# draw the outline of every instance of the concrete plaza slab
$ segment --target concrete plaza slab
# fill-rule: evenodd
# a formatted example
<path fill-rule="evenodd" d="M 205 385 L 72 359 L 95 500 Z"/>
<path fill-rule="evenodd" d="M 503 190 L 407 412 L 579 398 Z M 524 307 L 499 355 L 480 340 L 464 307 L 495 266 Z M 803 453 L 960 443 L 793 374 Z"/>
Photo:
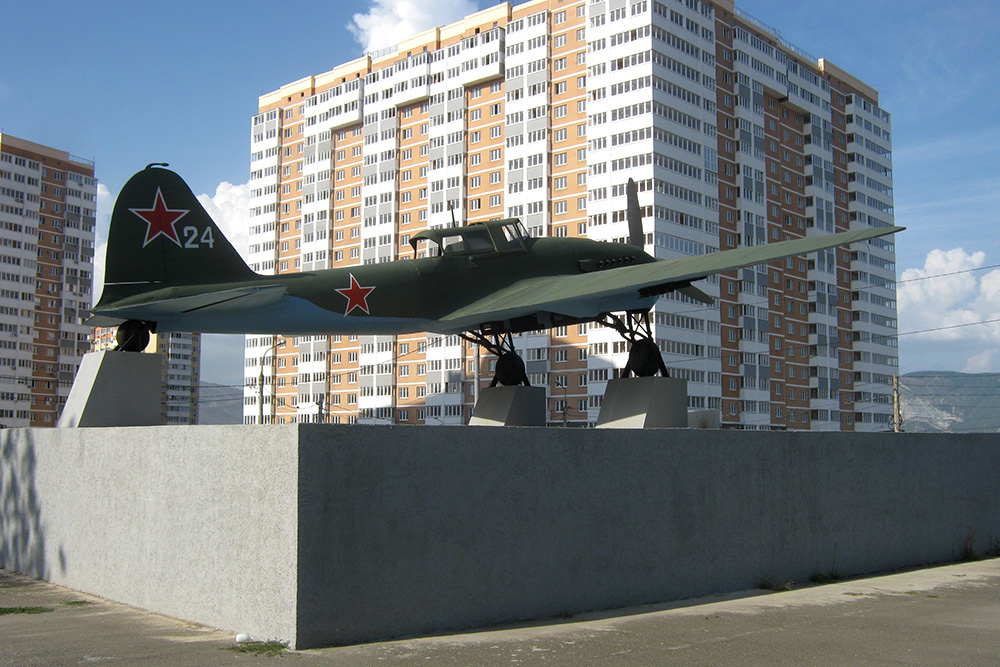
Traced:
<path fill-rule="evenodd" d="M 786 592 L 748 590 L 721 598 L 699 598 L 661 605 L 574 616 L 541 623 L 493 627 L 469 632 L 285 653 L 280 664 L 353 666 L 450 664 L 492 666 L 509 665 L 563 667 L 586 665 L 816 665 L 991 665 L 1000 663 L 1000 560 L 993 559 L 804 587 Z M 231 653 L 234 635 L 150 614 L 26 577 L 0 572 L 0 606 L 49 606 L 54 611 L 43 615 L 0 615 L 0 667 L 88 664 L 94 662 L 158 666 L 261 664 L 261 657 Z"/>
<path fill-rule="evenodd" d="M 1000 538 L 1000 448 L 997 434 L 958 435 L 742 432 L 678 429 L 447 428 L 305 425 L 7 430 L 0 434 L 0 565 L 91 594 L 206 626 L 289 641 L 296 648 L 339 645 L 568 615 L 750 589 L 767 582 L 804 582 L 815 576 L 849 576 L 993 552 Z"/>

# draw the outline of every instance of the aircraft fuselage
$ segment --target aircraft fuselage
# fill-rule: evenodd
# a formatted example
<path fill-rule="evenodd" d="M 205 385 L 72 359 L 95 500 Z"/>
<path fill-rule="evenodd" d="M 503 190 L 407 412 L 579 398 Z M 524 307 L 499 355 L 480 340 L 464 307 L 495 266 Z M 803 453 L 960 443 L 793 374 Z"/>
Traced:
<path fill-rule="evenodd" d="M 474 320 L 446 320 L 447 315 L 518 281 L 545 276 L 562 276 L 655 261 L 652 257 L 631 245 L 564 238 L 524 239 L 522 248 L 474 253 L 444 253 L 438 256 L 278 275 L 259 275 L 251 280 L 209 285 L 192 284 L 149 291 L 115 302 L 119 315 L 142 321 L 156 322 L 156 331 L 186 331 L 210 333 L 280 333 L 292 335 L 320 332 L 350 334 L 393 334 L 426 331 L 457 332 L 490 324 L 509 330 L 538 328 L 551 322 L 481 322 Z M 241 298 L 239 309 L 215 306 L 200 316 L 198 306 L 175 312 L 163 311 L 160 303 L 180 301 L 210 292 L 218 293 L 249 288 L 284 291 L 278 298 L 263 297 L 250 309 L 245 298 Z M 653 299 L 645 298 L 637 306 L 647 305 Z"/>

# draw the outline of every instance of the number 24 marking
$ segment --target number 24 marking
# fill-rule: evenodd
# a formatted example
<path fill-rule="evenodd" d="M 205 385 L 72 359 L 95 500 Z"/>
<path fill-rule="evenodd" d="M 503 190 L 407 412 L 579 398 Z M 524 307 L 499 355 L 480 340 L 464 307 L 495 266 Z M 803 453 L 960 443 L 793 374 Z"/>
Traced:
<path fill-rule="evenodd" d="M 202 244 L 206 245 L 210 248 L 214 248 L 214 239 L 211 227 L 206 227 L 199 238 L 197 228 L 192 226 L 187 226 L 182 229 L 182 233 L 185 238 L 183 248 L 199 248 Z"/>

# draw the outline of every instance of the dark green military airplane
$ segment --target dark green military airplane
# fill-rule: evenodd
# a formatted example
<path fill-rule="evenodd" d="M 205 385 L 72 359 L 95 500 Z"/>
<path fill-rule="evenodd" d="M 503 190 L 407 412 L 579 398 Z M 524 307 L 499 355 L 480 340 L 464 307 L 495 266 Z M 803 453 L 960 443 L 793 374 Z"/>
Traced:
<path fill-rule="evenodd" d="M 666 371 L 649 327 L 648 312 L 660 294 L 675 290 L 707 303 L 712 300 L 690 283 L 721 272 L 898 232 L 902 227 L 884 227 L 793 240 L 659 262 L 645 252 L 635 184 L 628 182 L 629 245 L 574 238 L 530 238 L 517 218 L 419 232 L 410 240 L 415 258 L 421 243 L 427 243 L 426 257 L 350 267 L 262 276 L 249 268 L 178 175 L 160 165 L 150 165 L 129 180 L 117 199 L 110 224 L 104 290 L 90 323 L 96 326 L 119 326 L 119 350 L 144 349 L 150 332 L 323 334 L 402 334 L 416 332 L 458 333 L 501 357 L 494 383 L 528 383 L 509 336 L 513 333 L 596 320 L 616 329 L 633 344 L 627 370 L 643 376 Z"/>

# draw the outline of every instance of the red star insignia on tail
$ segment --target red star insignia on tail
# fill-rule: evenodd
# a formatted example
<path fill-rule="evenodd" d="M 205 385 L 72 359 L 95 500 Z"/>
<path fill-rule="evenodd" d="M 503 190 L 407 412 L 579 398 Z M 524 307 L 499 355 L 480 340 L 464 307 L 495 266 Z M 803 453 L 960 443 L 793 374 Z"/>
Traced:
<path fill-rule="evenodd" d="M 350 273 L 350 278 L 351 284 L 349 288 L 338 289 L 334 290 L 348 299 L 345 315 L 348 315 L 355 308 L 359 308 L 367 314 L 370 314 L 367 302 L 367 297 L 375 288 L 375 286 L 367 287 L 362 287 L 358 282 L 354 276 Z"/>
<path fill-rule="evenodd" d="M 158 187 L 152 209 L 139 209 L 133 208 L 129 210 L 144 220 L 147 224 L 147 233 L 142 247 L 145 247 L 159 236 L 163 235 L 180 247 L 181 245 L 178 235 L 174 226 L 177 221 L 189 212 L 189 210 L 179 209 L 168 209 Z"/>

